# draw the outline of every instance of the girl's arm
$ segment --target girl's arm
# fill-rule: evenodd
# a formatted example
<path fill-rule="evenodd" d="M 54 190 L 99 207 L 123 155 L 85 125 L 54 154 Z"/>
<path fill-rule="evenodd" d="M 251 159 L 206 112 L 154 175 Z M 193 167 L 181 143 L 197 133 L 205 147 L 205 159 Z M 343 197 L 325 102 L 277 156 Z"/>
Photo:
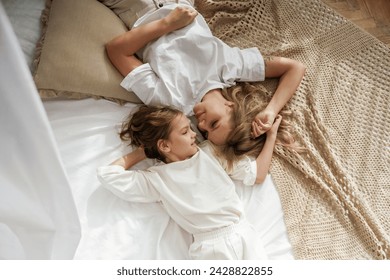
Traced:
<path fill-rule="evenodd" d="M 257 170 L 257 174 L 255 183 L 262 183 L 265 179 L 267 175 L 270 168 L 271 162 L 276 140 L 277 131 L 279 127 L 282 118 L 279 114 L 275 119 L 275 121 L 270 129 L 266 133 L 266 140 L 262 150 L 256 159 Z M 260 129 L 257 127 L 253 127 L 254 130 Z"/>
<path fill-rule="evenodd" d="M 255 137 L 257 137 L 271 128 L 276 117 L 285 105 L 291 98 L 297 89 L 303 78 L 306 69 L 305 65 L 298 61 L 292 59 L 281 57 L 271 57 L 265 61 L 265 78 L 273 78 L 280 77 L 278 86 L 270 102 L 264 110 L 257 115 L 254 121 L 260 128 L 260 130 L 252 131 Z"/>
<path fill-rule="evenodd" d="M 106 44 L 106 49 L 109 59 L 122 75 L 125 76 L 138 66 L 142 65 L 142 62 L 133 55 L 148 43 L 168 33 L 181 28 L 187 25 L 193 21 L 197 14 L 196 10 L 190 8 L 178 6 L 165 17 L 134 28 L 123 34 L 113 39 Z"/>
<path fill-rule="evenodd" d="M 132 152 L 116 160 L 109 166 L 105 166 L 97 168 L 97 176 L 103 187 L 109 190 L 118 197 L 127 201 L 148 203 L 160 201 L 160 195 L 150 182 L 145 173 L 127 169 L 144 159 L 145 157 L 143 148 L 137 148 Z M 125 170 L 121 169 L 122 166 Z M 117 166 L 120 166 L 118 169 Z"/>
<path fill-rule="evenodd" d="M 138 148 L 126 155 L 116 160 L 109 165 L 117 165 L 121 166 L 126 170 L 133 166 L 139 162 L 146 158 L 143 148 L 140 147 Z"/>

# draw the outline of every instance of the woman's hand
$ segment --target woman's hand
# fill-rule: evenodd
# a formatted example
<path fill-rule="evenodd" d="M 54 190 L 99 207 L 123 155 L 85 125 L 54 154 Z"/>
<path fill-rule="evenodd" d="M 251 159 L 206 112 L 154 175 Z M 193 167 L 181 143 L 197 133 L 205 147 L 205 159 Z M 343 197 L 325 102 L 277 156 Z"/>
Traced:
<path fill-rule="evenodd" d="M 173 31 L 184 27 L 191 23 L 194 20 L 198 13 L 195 9 L 188 7 L 178 6 L 166 16 L 162 21 L 166 24 L 170 31 Z"/>
<path fill-rule="evenodd" d="M 282 116 L 281 115 L 277 115 L 273 124 L 272 125 L 271 129 L 270 129 L 266 132 L 267 138 L 271 137 L 275 137 L 276 139 L 277 132 L 279 128 L 282 118 Z"/>
<path fill-rule="evenodd" d="M 256 138 L 270 130 L 272 128 L 275 121 L 276 114 L 270 111 L 265 110 L 256 115 L 256 116 L 253 122 L 252 123 L 252 138 Z"/>
<path fill-rule="evenodd" d="M 269 171 L 271 163 L 274 147 L 275 147 L 277 132 L 281 122 L 282 118 L 280 115 L 277 115 L 270 129 L 266 133 L 266 139 L 262 150 L 256 159 L 257 167 L 256 183 L 262 183 L 265 179 Z"/>

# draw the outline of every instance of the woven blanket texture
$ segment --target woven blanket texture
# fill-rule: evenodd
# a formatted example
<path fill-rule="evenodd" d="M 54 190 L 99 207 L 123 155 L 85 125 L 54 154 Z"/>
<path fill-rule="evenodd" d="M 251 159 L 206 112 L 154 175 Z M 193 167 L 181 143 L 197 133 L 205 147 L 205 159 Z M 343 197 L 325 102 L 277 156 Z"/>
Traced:
<path fill-rule="evenodd" d="M 287 105 L 293 113 L 292 121 L 297 133 L 297 139 L 307 151 L 299 154 L 277 146 L 271 169 L 271 173 L 281 199 L 288 233 L 296 259 L 390 259 L 390 64 L 390 49 L 385 45 L 334 11 L 319 0 L 196 0 L 196 8 L 204 15 L 214 34 L 230 45 L 242 48 L 257 46 L 264 56 L 283 56 L 296 59 L 306 64 L 307 70 L 304 79 L 293 98 Z M 277 85 L 277 80 L 271 79 L 257 84 L 272 93 Z"/>

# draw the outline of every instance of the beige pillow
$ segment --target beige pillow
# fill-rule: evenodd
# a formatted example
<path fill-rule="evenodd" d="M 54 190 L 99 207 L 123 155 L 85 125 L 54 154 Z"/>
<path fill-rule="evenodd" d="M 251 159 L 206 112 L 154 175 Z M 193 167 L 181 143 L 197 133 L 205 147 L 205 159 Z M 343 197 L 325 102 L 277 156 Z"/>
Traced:
<path fill-rule="evenodd" d="M 130 29 L 139 17 L 139 13 L 141 12 L 149 6 L 154 7 L 155 5 L 152 0 L 98 0 L 109 8 L 124 22 L 126 26 Z"/>
<path fill-rule="evenodd" d="M 77 98 L 93 97 L 98 98 L 104 98 L 121 102 L 129 102 L 140 103 L 138 97 L 122 88 L 119 84 L 123 78 L 111 63 L 106 55 L 104 44 L 117 35 L 127 31 L 126 25 L 106 6 L 96 0 L 49 0 L 47 5 L 51 8 L 46 10 L 47 14 L 42 15 L 43 21 L 47 20 L 43 29 L 44 33 L 42 44 L 38 49 L 34 79 L 40 94 L 43 99 L 56 97 Z"/>
<path fill-rule="evenodd" d="M 112 10 L 124 23 L 130 29 L 138 18 L 143 15 L 148 11 L 154 8 L 155 9 L 159 4 L 163 5 L 167 3 L 174 3 L 180 1 L 174 0 L 98 0 Z M 194 6 L 194 0 L 186 0 L 190 3 Z"/>

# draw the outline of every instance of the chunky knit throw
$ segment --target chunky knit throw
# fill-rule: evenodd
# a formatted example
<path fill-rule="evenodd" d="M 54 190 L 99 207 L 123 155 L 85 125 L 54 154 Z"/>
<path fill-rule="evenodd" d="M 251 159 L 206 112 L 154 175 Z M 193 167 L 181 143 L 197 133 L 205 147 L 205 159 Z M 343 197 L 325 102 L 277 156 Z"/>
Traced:
<path fill-rule="evenodd" d="M 286 56 L 306 63 L 307 71 L 303 81 L 293 98 L 287 105 L 293 112 L 292 121 L 297 133 L 297 139 L 306 148 L 306 152 L 299 154 L 277 146 L 271 172 L 281 199 L 290 240 L 296 259 L 390 259 L 390 49 L 385 45 L 334 11 L 319 0 L 196 0 L 196 7 L 206 18 L 214 34 L 230 45 L 242 48 L 257 46 L 263 55 Z M 257 85 L 265 88 L 267 92 L 274 92 L 278 81 L 271 79 Z"/>

